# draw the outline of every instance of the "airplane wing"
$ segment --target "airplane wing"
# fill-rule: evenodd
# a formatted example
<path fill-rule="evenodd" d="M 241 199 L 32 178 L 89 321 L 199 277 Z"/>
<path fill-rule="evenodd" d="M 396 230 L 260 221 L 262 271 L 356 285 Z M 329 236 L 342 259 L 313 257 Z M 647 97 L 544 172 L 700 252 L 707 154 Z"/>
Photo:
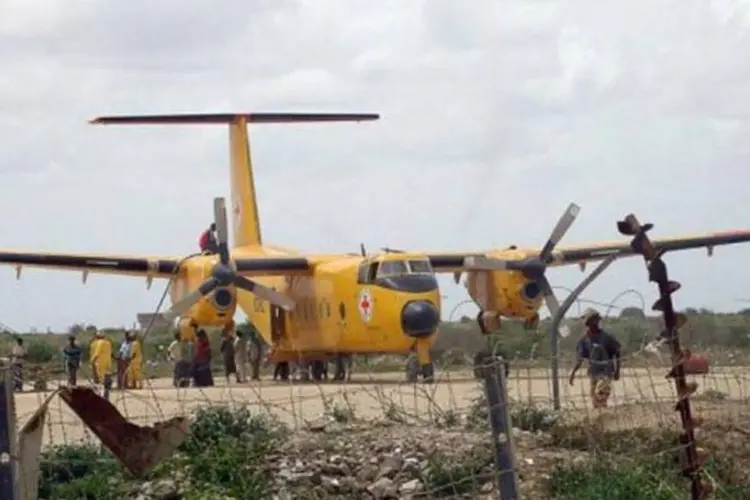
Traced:
<path fill-rule="evenodd" d="M 54 253 L 42 252 L 10 251 L 0 250 L 0 265 L 8 265 L 15 266 L 18 276 L 24 267 L 93 272 L 97 273 L 160 277 L 170 277 L 180 261 L 180 257 L 163 257 L 93 254 Z"/>
<path fill-rule="evenodd" d="M 583 265 L 588 262 L 603 260 L 613 253 L 623 252 L 623 256 L 631 256 L 635 255 L 628 240 L 623 240 L 612 242 L 603 242 L 586 245 L 560 246 L 553 252 L 554 260 L 549 266 L 557 266 L 575 264 Z M 698 235 L 657 239 L 652 240 L 656 250 L 675 251 L 688 250 L 699 248 L 707 248 L 710 256 L 715 247 L 739 243 L 750 242 L 750 230 L 731 231 Z M 485 251 L 451 252 L 424 252 L 430 260 L 435 271 L 440 273 L 457 272 L 464 270 L 463 261 L 465 257 L 492 254 L 506 249 L 494 249 Z M 534 256 L 539 254 L 539 249 L 518 249 L 512 248 L 518 250 L 526 256 Z"/>
<path fill-rule="evenodd" d="M 698 235 L 667 238 L 653 240 L 655 249 L 666 251 L 677 251 L 701 248 L 707 248 L 709 256 L 713 254 L 713 249 L 718 246 L 750 242 L 750 230 L 731 231 Z M 560 265 L 579 264 L 591 261 L 598 261 L 603 260 L 613 253 L 621 253 L 625 256 L 631 256 L 636 255 L 630 246 L 630 241 L 618 241 L 620 242 L 599 243 L 590 245 L 570 246 L 560 246 L 553 254 L 555 259 L 551 266 Z"/>
<path fill-rule="evenodd" d="M 0 265 L 15 266 L 18 278 L 22 269 L 26 267 L 74 271 L 89 273 L 140 276 L 154 278 L 170 278 L 185 259 L 184 257 L 142 256 L 97 254 L 59 253 L 15 251 L 0 250 Z M 239 274 L 246 276 L 299 275 L 309 273 L 314 264 L 305 257 L 295 256 L 255 256 L 235 259 Z"/>

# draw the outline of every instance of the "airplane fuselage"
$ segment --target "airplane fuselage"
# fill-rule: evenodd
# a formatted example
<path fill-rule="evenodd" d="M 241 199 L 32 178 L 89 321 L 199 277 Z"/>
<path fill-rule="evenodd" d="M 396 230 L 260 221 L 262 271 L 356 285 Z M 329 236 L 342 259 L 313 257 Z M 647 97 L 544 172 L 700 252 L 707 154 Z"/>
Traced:
<path fill-rule="evenodd" d="M 406 353 L 418 342 L 427 348 L 433 344 L 440 317 L 440 297 L 437 281 L 424 256 L 399 255 L 395 256 L 335 256 L 317 263 L 307 276 L 263 276 L 253 280 L 288 295 L 296 304 L 294 311 L 286 312 L 248 292 L 230 287 L 222 288 L 199 302 L 184 315 L 197 325 L 231 326 L 237 307 L 245 313 L 268 345 L 274 345 L 275 360 L 297 358 L 300 354 L 312 356 L 339 353 Z M 209 277 L 218 260 L 218 255 L 197 256 L 186 262 L 172 287 L 171 300 L 177 302 Z M 261 255 L 294 256 L 294 252 L 255 247 L 234 249 L 231 254 L 239 256 Z"/>

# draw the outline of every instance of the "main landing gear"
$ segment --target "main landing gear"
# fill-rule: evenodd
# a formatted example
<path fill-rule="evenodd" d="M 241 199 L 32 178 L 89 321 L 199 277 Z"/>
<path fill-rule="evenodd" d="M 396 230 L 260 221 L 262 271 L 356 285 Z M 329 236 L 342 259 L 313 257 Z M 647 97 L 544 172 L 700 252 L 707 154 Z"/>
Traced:
<path fill-rule="evenodd" d="M 416 383 L 421 375 L 424 383 L 430 383 L 434 382 L 434 367 L 429 350 L 429 345 L 426 339 L 418 339 L 415 344 L 412 350 L 416 351 L 409 354 L 406 364 L 406 381 L 409 383 Z"/>
<path fill-rule="evenodd" d="M 524 329 L 527 330 L 537 330 L 538 326 L 539 326 L 540 318 L 538 313 L 535 313 L 532 317 L 525 320 L 523 324 Z"/>
<path fill-rule="evenodd" d="M 487 348 L 481 351 L 474 356 L 473 368 L 474 378 L 479 379 L 484 378 L 484 369 L 492 364 L 493 358 L 497 359 L 502 358 L 504 365 L 505 376 L 508 377 L 509 373 L 509 364 L 508 360 L 503 353 L 494 348 L 495 342 L 495 335 L 500 329 L 500 317 L 499 313 L 480 311 L 477 316 L 477 322 L 482 335 L 487 338 Z M 527 321 L 535 329 L 539 321 L 539 317 L 537 313 L 535 316 L 535 323 Z M 526 323 L 523 324 L 526 329 L 531 329 L 526 327 Z"/>

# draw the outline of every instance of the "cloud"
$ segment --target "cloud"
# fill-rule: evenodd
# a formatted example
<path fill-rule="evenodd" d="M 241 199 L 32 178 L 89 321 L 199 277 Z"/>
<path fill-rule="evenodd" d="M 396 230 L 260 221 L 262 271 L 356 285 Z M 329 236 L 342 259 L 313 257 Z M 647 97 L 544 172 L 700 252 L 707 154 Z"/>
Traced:
<path fill-rule="evenodd" d="M 0 209 L 5 248 L 181 254 L 193 252 L 199 232 L 211 217 L 211 197 L 228 193 L 226 131 L 220 127 L 90 127 L 84 120 L 100 114 L 238 110 L 373 111 L 383 113 L 381 122 L 356 125 L 257 126 L 251 130 L 263 229 L 266 241 L 311 251 L 357 251 L 358 244 L 426 249 L 482 248 L 512 244 L 542 245 L 560 213 L 572 199 L 584 209 L 566 244 L 617 238 L 613 221 L 632 211 L 655 223 L 654 237 L 747 226 L 750 218 L 746 197 L 750 99 L 750 59 L 745 57 L 750 13 L 747 1 L 658 0 L 633 4 L 540 1 L 505 5 L 479 0 L 469 6 L 443 0 L 425 2 L 301 1 L 223 2 L 221 8 L 200 2 L 81 2 L 62 8 L 59 2 L 2 0 L 0 27 Z M 81 319 L 99 324 L 126 324 L 155 306 L 161 290 L 146 291 L 141 280 L 91 276 L 86 287 L 75 274 L 27 270 L 19 283 L 8 269 L 0 296 L 0 321 L 24 330 L 30 326 L 62 328 Z M 719 248 L 710 262 L 698 251 L 668 257 L 674 277 L 684 283 L 677 304 L 736 309 L 750 274 L 740 263 L 747 247 Z M 654 294 L 637 259 L 616 264 L 588 294 L 606 302 L 625 288 L 637 288 L 650 299 Z M 549 275 L 558 284 L 572 286 L 581 278 L 578 270 L 553 270 Z M 466 296 L 447 279 L 444 284 L 447 311 Z"/>

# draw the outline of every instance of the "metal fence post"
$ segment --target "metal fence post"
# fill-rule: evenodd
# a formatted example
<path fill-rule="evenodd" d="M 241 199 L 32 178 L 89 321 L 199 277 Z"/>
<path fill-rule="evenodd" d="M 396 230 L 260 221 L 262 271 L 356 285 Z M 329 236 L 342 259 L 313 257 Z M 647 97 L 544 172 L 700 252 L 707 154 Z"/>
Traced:
<path fill-rule="evenodd" d="M 14 384 L 12 370 L 8 366 L 0 368 L 0 497 L 4 500 L 16 500 L 20 498 L 19 492 L 18 469 L 15 408 L 14 397 Z"/>
<path fill-rule="evenodd" d="M 507 390 L 507 383 L 505 373 L 505 363 L 502 358 L 493 356 L 489 364 L 483 367 L 484 383 L 489 412 L 489 417 L 495 454 L 496 482 L 499 498 L 503 500 L 518 500 L 517 476 L 515 468 L 515 450 L 513 444 L 513 432 Z"/>

